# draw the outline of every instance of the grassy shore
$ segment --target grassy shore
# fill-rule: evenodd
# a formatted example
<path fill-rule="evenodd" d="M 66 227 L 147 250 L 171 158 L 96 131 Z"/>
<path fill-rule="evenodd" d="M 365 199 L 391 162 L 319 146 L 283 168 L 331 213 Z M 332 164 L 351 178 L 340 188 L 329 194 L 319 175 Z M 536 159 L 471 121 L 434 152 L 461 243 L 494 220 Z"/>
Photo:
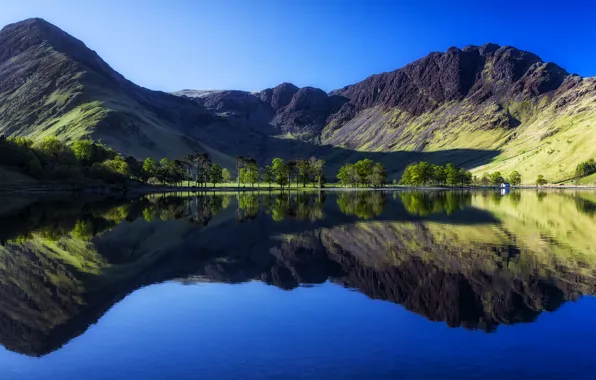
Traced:
<path fill-rule="evenodd" d="M 196 186 L 194 182 L 186 182 L 176 185 L 152 185 L 131 181 L 125 184 L 79 184 L 63 182 L 51 182 L 9 181 L 0 184 L 0 194 L 25 193 L 97 193 L 106 194 L 123 193 L 142 194 L 176 192 L 194 193 L 213 192 L 273 192 L 287 191 L 296 192 L 341 191 L 406 191 L 410 190 L 431 191 L 468 190 L 504 190 L 498 186 L 472 186 L 458 187 L 436 186 L 411 186 L 387 185 L 380 187 L 346 187 L 336 183 L 330 183 L 321 188 L 310 185 L 305 186 L 293 184 L 292 186 L 281 187 L 273 183 L 262 183 L 251 185 L 239 185 L 235 182 L 215 184 L 209 184 L 205 186 Z M 570 184 L 550 184 L 545 186 L 527 185 L 511 186 L 509 190 L 520 189 L 581 189 L 592 190 L 596 189 L 596 184 L 582 184 L 578 185 Z"/>

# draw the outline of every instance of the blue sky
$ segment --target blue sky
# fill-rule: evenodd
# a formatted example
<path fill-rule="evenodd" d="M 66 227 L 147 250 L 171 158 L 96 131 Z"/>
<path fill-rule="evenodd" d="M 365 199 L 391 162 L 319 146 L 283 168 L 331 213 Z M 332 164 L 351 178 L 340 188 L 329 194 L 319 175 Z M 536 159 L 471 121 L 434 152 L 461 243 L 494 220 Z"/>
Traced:
<path fill-rule="evenodd" d="M 596 29 L 594 25 L 596 2 L 570 0 L 562 2 L 512 0 L 490 1 L 428 1 L 274 0 L 161 0 L 70 0 L 0 0 L 0 24 L 4 25 L 31 17 L 42 17 L 80 39 L 97 52 L 115 69 L 136 83 L 152 89 L 170 91 L 186 88 L 260 90 L 287 81 L 303 87 L 308 85 L 330 90 L 359 81 L 372 74 L 396 69 L 432 51 L 444 51 L 451 46 L 480 45 L 489 42 L 515 46 L 539 54 L 544 60 L 556 62 L 571 72 L 586 76 L 596 76 Z"/>

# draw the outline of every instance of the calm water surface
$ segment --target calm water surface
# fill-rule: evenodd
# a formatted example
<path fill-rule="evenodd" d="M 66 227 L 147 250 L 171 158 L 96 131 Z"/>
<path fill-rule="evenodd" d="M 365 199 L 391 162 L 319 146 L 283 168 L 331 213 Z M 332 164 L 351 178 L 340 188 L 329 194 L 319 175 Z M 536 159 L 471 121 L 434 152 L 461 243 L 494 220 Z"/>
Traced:
<path fill-rule="evenodd" d="M 68 380 L 131 379 L 478 379 L 593 379 L 596 372 L 596 242 L 596 192 L 539 192 L 530 190 L 507 192 L 401 192 L 262 194 L 155 195 L 133 200 L 0 198 L 0 380 L 46 379 Z"/>

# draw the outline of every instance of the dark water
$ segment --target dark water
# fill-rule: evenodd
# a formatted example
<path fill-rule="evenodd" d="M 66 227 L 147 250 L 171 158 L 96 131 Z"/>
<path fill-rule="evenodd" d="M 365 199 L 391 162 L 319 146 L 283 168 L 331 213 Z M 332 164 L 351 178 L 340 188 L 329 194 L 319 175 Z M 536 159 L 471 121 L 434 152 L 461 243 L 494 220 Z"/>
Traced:
<path fill-rule="evenodd" d="M 212 194 L 205 196 L 152 196 L 132 200 L 3 198 L 0 204 L 0 380 L 49 379 L 67 380 L 132 379 L 477 379 L 592 379 L 596 377 L 596 258 L 596 193 L 519 191 L 505 194 L 494 192 L 401 192 L 266 194 Z"/>

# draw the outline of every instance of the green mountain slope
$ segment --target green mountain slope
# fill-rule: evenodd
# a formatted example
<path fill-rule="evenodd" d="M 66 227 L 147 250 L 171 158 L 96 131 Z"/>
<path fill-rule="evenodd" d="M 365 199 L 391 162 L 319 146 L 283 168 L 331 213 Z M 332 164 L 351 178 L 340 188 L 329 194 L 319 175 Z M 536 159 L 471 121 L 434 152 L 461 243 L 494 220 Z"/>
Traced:
<path fill-rule="evenodd" d="M 234 156 L 241 155 L 255 157 L 261 165 L 277 156 L 292 158 L 322 157 L 328 162 L 327 175 L 333 178 L 338 167 L 348 161 L 369 157 L 384 162 L 391 177 L 397 177 L 408 163 L 421 160 L 443 163 L 450 161 L 479 173 L 497 170 L 507 173 L 515 169 L 521 172 L 524 182 L 532 182 L 539 173 L 554 181 L 569 178 L 578 163 L 596 156 L 592 130 L 596 116 L 596 79 L 572 75 L 553 63 L 545 63 L 536 55 L 510 47 L 491 44 L 450 49 L 444 53 L 433 53 L 395 71 L 374 75 L 360 82 L 329 93 L 310 87 L 299 88 L 289 83 L 254 93 L 239 91 L 179 91 L 176 95 L 145 89 L 125 79 L 82 42 L 42 19 L 29 19 L 3 28 L 0 32 L 0 134 L 37 137 L 54 136 L 70 141 L 86 137 L 101 141 L 126 155 L 179 158 L 191 152 L 208 151 L 215 161 L 231 169 L 235 168 Z"/>

